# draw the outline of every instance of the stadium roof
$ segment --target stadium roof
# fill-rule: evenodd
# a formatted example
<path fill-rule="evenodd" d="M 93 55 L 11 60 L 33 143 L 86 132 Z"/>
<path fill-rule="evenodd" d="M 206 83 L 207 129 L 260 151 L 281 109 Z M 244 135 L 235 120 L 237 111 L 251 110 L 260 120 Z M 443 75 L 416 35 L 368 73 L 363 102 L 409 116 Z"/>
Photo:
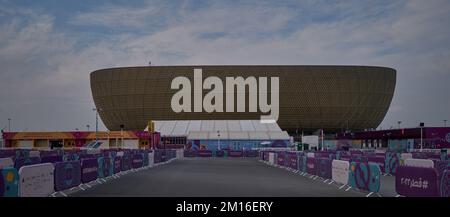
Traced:
<path fill-rule="evenodd" d="M 186 121 L 154 121 L 156 131 L 161 132 L 161 136 L 185 136 L 189 139 L 205 139 L 203 140 L 212 139 L 222 139 L 245 140 L 286 140 L 290 138 L 287 132 L 281 130 L 277 123 L 261 123 L 260 120 L 188 120 Z"/>

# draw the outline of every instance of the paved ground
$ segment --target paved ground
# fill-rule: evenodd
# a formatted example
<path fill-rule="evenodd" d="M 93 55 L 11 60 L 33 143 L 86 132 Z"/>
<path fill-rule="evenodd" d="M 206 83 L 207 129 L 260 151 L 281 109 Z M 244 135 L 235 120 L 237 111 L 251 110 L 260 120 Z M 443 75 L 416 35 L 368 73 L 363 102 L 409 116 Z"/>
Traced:
<path fill-rule="evenodd" d="M 346 191 L 333 184 L 329 185 L 318 179 L 314 180 L 282 169 L 269 166 L 255 159 L 230 158 L 200 159 L 190 159 L 176 160 L 168 164 L 128 174 L 123 176 L 118 179 L 113 179 L 105 183 L 83 191 L 79 191 L 71 194 L 69 196 L 85 197 L 86 196 L 101 196 L 126 197 L 130 196 L 145 197 L 169 197 L 173 196 L 186 197 L 300 197 L 306 196 L 317 197 L 327 197 L 331 196 L 348 197 L 358 197 L 365 196 L 368 192 L 361 192 L 352 190 Z"/>

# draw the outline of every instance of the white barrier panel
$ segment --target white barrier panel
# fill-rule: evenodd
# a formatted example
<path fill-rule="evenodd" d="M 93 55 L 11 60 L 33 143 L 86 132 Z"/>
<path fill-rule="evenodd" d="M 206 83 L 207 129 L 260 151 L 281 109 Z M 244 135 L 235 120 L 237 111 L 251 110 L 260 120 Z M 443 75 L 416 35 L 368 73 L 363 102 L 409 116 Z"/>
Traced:
<path fill-rule="evenodd" d="M 404 161 L 405 166 L 419 167 L 426 168 L 434 168 L 434 162 L 432 160 L 426 159 L 419 159 L 409 158 Z"/>
<path fill-rule="evenodd" d="M 116 156 L 118 156 L 122 157 L 124 154 L 124 152 L 122 151 L 118 151 L 120 152 L 117 152 Z"/>
<path fill-rule="evenodd" d="M 176 152 L 176 158 L 179 159 L 184 157 L 184 150 L 182 149 L 177 149 Z"/>
<path fill-rule="evenodd" d="M 412 158 L 412 154 L 410 153 L 401 153 L 401 157 L 403 160 L 407 159 Z"/>
<path fill-rule="evenodd" d="M 101 150 L 99 149 L 87 149 L 87 154 L 100 154 L 101 152 Z"/>
<path fill-rule="evenodd" d="M 0 169 L 7 167 L 14 167 L 14 161 L 10 158 L 0 158 Z"/>
<path fill-rule="evenodd" d="M 29 153 L 29 157 L 40 157 L 40 152 L 38 151 L 30 151 Z"/>
<path fill-rule="evenodd" d="M 149 166 L 152 167 L 154 166 L 154 152 L 152 152 L 148 154 L 149 162 Z"/>
<path fill-rule="evenodd" d="M 332 178 L 335 182 L 343 184 L 348 184 L 349 174 L 349 167 L 350 165 L 348 161 L 337 160 L 333 160 L 332 163 Z"/>
<path fill-rule="evenodd" d="M 307 152 L 307 157 L 312 158 L 316 157 L 315 156 L 313 152 L 309 152 L 308 154 Z"/>
<path fill-rule="evenodd" d="M 22 197 L 46 197 L 54 192 L 54 167 L 52 163 L 46 163 L 42 164 L 38 164 L 34 165 L 24 166 L 19 169 L 19 175 L 20 179 L 19 186 L 19 195 Z"/>
<path fill-rule="evenodd" d="M 275 156 L 273 152 L 269 152 L 269 160 L 268 158 L 269 163 L 274 164 L 275 164 Z"/>

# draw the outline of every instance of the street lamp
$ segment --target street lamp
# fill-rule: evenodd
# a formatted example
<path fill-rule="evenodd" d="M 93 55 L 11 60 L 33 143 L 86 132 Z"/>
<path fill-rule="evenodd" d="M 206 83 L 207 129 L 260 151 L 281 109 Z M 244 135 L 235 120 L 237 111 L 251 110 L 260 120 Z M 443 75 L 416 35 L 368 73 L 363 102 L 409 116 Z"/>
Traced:
<path fill-rule="evenodd" d="M 400 127 L 402 122 L 403 121 L 401 121 L 396 122 L 398 123 L 398 129 L 402 128 Z"/>
<path fill-rule="evenodd" d="M 8 132 L 11 132 L 11 118 L 8 118 Z"/>
<path fill-rule="evenodd" d="M 89 131 L 90 125 L 88 124 L 85 126 L 87 127 L 87 131 Z"/>
<path fill-rule="evenodd" d="M 422 121 L 420 124 L 421 134 L 420 147 L 420 151 L 422 151 L 423 147 L 423 130 L 424 124 Z"/>
<path fill-rule="evenodd" d="M 446 124 L 447 120 L 443 120 L 444 124 L 444 127 L 446 127 Z"/>

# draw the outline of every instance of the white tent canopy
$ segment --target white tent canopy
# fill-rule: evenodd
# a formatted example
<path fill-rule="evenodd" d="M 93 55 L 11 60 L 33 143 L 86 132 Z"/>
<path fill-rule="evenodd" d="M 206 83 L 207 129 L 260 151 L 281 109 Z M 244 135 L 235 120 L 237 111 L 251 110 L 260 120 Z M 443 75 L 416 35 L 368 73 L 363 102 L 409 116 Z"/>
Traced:
<path fill-rule="evenodd" d="M 161 136 L 168 136 L 172 137 L 179 136 L 185 136 L 189 139 L 199 139 L 203 140 L 212 139 L 220 139 L 247 140 L 286 140 L 290 138 L 287 132 L 281 130 L 277 123 L 263 123 L 259 120 L 185 120 L 183 121 L 154 121 L 156 131 L 161 132 Z"/>

